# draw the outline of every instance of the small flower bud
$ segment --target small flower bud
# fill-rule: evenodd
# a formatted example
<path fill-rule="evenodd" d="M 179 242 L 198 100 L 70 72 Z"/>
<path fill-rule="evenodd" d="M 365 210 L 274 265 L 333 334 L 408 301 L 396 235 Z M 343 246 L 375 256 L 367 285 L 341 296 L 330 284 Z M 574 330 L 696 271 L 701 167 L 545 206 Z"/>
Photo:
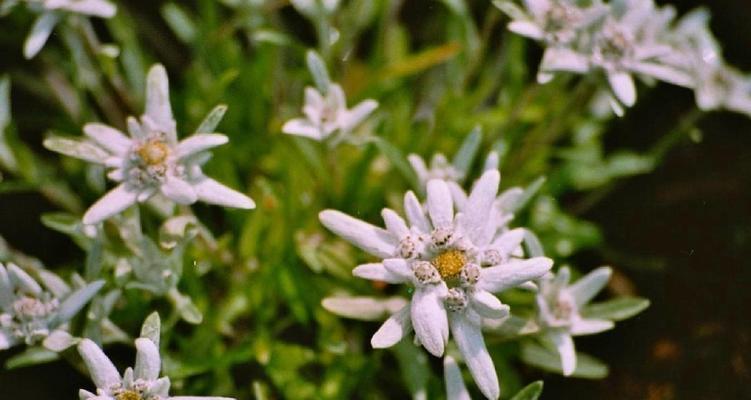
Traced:
<path fill-rule="evenodd" d="M 446 308 L 451 311 L 455 312 L 464 310 L 467 306 L 468 300 L 466 293 L 461 289 L 457 288 L 451 288 L 448 292 L 445 302 Z"/>

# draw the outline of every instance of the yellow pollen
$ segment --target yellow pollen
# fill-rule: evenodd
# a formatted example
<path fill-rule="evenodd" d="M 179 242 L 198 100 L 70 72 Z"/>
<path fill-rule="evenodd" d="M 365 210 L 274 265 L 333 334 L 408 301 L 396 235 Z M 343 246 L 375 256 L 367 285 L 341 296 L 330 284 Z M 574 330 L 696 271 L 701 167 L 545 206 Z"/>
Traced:
<path fill-rule="evenodd" d="M 147 142 L 138 149 L 137 152 L 141 159 L 147 164 L 152 166 L 162 164 L 168 157 L 170 150 L 166 143 L 157 139 L 152 139 Z"/>
<path fill-rule="evenodd" d="M 467 261 L 463 252 L 458 250 L 449 250 L 442 253 L 433 259 L 432 263 L 438 271 L 442 278 L 446 279 L 449 278 L 453 278 L 459 275 Z"/>
<path fill-rule="evenodd" d="M 116 400 L 142 400 L 142 396 L 138 393 L 134 391 L 130 390 L 122 392 L 116 396 Z"/>

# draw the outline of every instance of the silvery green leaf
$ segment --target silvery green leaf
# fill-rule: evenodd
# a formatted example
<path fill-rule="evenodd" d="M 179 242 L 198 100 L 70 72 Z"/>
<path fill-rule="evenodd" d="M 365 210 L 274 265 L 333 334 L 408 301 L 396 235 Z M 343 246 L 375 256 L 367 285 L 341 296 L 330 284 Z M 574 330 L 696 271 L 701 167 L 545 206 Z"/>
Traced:
<path fill-rule="evenodd" d="M 521 358 L 524 363 L 555 373 L 562 374 L 561 362 L 558 354 L 536 343 L 531 342 L 527 342 L 522 345 Z M 601 379 L 608 375 L 609 370 L 607 365 L 591 356 L 581 353 L 577 353 L 576 356 L 577 361 L 576 368 L 571 376 L 575 377 L 591 379 Z"/>
<path fill-rule="evenodd" d="M 472 130 L 464 139 L 460 148 L 457 153 L 456 153 L 452 162 L 454 167 L 460 172 L 462 176 L 466 176 L 476 156 L 482 141 L 482 128 L 478 125 L 472 129 Z"/>
<path fill-rule="evenodd" d="M 325 64 L 321 57 L 313 50 L 309 50 L 306 55 L 306 60 L 308 68 L 314 80 L 316 86 L 321 93 L 325 95 L 328 92 L 331 81 Z"/>
<path fill-rule="evenodd" d="M 540 396 L 542 392 L 543 388 L 543 381 L 537 381 L 528 385 L 517 393 L 511 400 L 537 400 Z"/>
<path fill-rule="evenodd" d="M 171 301 L 183 320 L 192 324 L 200 324 L 203 319 L 203 315 L 193 302 L 191 298 L 178 292 L 177 289 L 174 288 L 169 291 L 168 295 Z"/>
<path fill-rule="evenodd" d="M 57 353 L 41 347 L 30 347 L 24 351 L 24 352 L 12 357 L 6 361 L 5 367 L 9 370 L 24 367 L 47 363 L 58 359 L 59 357 Z"/>
<path fill-rule="evenodd" d="M 526 250 L 527 255 L 530 257 L 540 257 L 544 256 L 544 251 L 541 243 L 538 237 L 529 229 L 525 229 L 524 239 L 524 243 Z"/>
<path fill-rule="evenodd" d="M 44 147 L 52 151 L 93 163 L 103 164 L 110 155 L 105 150 L 90 142 L 81 140 L 56 136 L 51 136 L 45 139 L 43 143 Z"/>
<path fill-rule="evenodd" d="M 156 312 L 154 312 L 148 316 L 142 325 L 140 333 L 140 337 L 149 339 L 156 344 L 157 347 L 159 347 L 160 340 L 160 336 L 161 322 L 159 314 Z"/>
<path fill-rule="evenodd" d="M 78 344 L 78 339 L 74 337 L 67 332 L 63 330 L 54 330 L 43 342 L 43 346 L 47 349 L 51 351 L 58 352 L 62 352 L 70 347 Z"/>
<path fill-rule="evenodd" d="M 69 285 L 62 279 L 57 275 L 47 270 L 37 270 L 37 276 L 39 280 L 45 288 L 57 298 L 64 298 L 70 293 L 71 289 Z"/>
<path fill-rule="evenodd" d="M 616 321 L 624 320 L 633 317 L 649 307 L 650 301 L 647 299 L 635 297 L 622 297 L 600 303 L 590 304 L 584 307 L 581 311 L 582 316 L 586 318 L 611 320 Z"/>
<path fill-rule="evenodd" d="M 483 331 L 488 332 L 503 337 L 511 337 L 509 338 L 532 334 L 539 332 L 540 328 L 534 319 L 527 319 L 512 315 L 507 318 L 499 320 L 487 319 L 483 319 Z"/>
<path fill-rule="evenodd" d="M 418 400 L 427 400 L 427 385 L 430 378 L 430 370 L 427 357 L 424 351 L 423 351 L 409 340 L 402 340 L 392 348 L 396 356 L 403 379 L 411 394 L 413 399 Z"/>
<path fill-rule="evenodd" d="M 518 198 L 509 211 L 516 212 L 524 208 L 529 202 L 539 191 L 543 186 L 546 180 L 546 177 L 538 177 L 537 179 L 527 186 L 521 196 Z"/>
<path fill-rule="evenodd" d="M 91 283 L 84 287 L 75 291 L 60 304 L 60 307 L 50 323 L 50 326 L 56 327 L 72 319 L 75 314 L 78 313 L 105 284 L 104 280 L 100 280 Z"/>
<path fill-rule="evenodd" d="M 161 10 L 161 13 L 164 19 L 178 38 L 185 43 L 192 43 L 196 35 L 197 29 L 191 18 L 183 8 L 174 3 L 171 2 L 164 5 Z"/>
<path fill-rule="evenodd" d="M 210 113 L 205 117 L 198 127 L 195 132 L 196 134 L 201 133 L 213 133 L 223 118 L 228 108 L 228 106 L 224 104 L 221 104 L 214 107 Z"/>
<path fill-rule="evenodd" d="M 10 85 L 10 79 L 7 75 L 3 75 L 0 78 L 0 136 L 2 136 L 4 129 L 9 125 L 11 120 Z"/>

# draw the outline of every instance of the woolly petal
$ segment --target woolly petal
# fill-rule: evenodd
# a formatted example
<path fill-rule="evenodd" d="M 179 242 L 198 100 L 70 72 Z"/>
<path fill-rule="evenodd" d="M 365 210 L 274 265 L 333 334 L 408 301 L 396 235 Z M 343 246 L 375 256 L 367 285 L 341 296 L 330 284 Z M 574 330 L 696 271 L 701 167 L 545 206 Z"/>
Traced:
<path fill-rule="evenodd" d="M 149 70 L 147 78 L 146 99 L 145 116 L 154 122 L 161 131 L 169 135 L 171 142 L 176 142 L 175 123 L 171 107 L 169 93 L 169 80 L 165 68 L 160 64 L 156 64 Z"/>
<path fill-rule="evenodd" d="M 428 178 L 428 169 L 426 164 L 423 158 L 416 154 L 408 154 L 407 159 L 417 176 L 419 181 L 423 184 Z"/>
<path fill-rule="evenodd" d="M 564 376 L 570 376 L 576 370 L 576 354 L 573 339 L 570 334 L 562 330 L 551 330 L 545 333 L 545 337 L 554 345 L 561 359 L 561 363 Z"/>
<path fill-rule="evenodd" d="M 50 12 L 46 12 L 36 19 L 28 36 L 25 41 L 23 51 L 26 59 L 30 59 L 37 55 L 47 41 L 60 17 L 57 13 Z"/>
<path fill-rule="evenodd" d="M 362 264 L 354 268 L 352 272 L 354 276 L 365 279 L 384 282 L 394 284 L 398 284 L 408 282 L 410 279 L 405 279 L 402 275 L 396 274 L 385 268 L 384 264 L 378 263 L 372 263 L 370 264 Z"/>
<path fill-rule="evenodd" d="M 462 218 L 463 230 L 474 243 L 483 244 L 490 242 L 490 237 L 482 237 L 494 234 L 485 228 L 489 223 L 488 218 L 497 193 L 500 180 L 500 173 L 496 170 L 491 170 L 485 172 L 478 180 L 472 190 L 467 202 L 466 206 L 463 210 L 464 217 Z"/>
<path fill-rule="evenodd" d="M 252 199 L 245 195 L 226 186 L 211 178 L 203 176 L 199 179 L 191 183 L 197 197 L 200 200 L 207 203 L 228 207 L 244 209 L 252 209 L 256 207 L 255 203 Z"/>
<path fill-rule="evenodd" d="M 86 365 L 91 377 L 97 388 L 108 389 L 117 384 L 121 383 L 121 378 L 115 366 L 105 354 L 99 346 L 89 339 L 85 338 L 78 344 L 78 350 Z"/>
<path fill-rule="evenodd" d="M 42 288 L 31 276 L 15 264 L 12 263 L 7 265 L 7 271 L 11 281 L 15 287 L 24 293 L 36 296 L 42 295 Z"/>
<path fill-rule="evenodd" d="M 410 305 L 405 305 L 402 309 L 390 316 L 381 326 L 371 339 L 371 344 L 373 348 L 387 348 L 392 346 L 400 341 L 412 331 L 412 326 L 410 318 Z"/>
<path fill-rule="evenodd" d="M 603 332 L 611 329 L 615 326 L 614 322 L 609 320 L 595 319 L 580 319 L 573 323 L 570 329 L 570 335 L 577 336 L 595 334 Z"/>
<path fill-rule="evenodd" d="M 537 257 L 525 260 L 515 260 L 498 266 L 481 269 L 480 281 L 478 283 L 478 287 L 492 293 L 498 293 L 509 289 L 531 280 L 540 278 L 552 268 L 553 262 L 551 259 L 544 257 Z"/>
<path fill-rule="evenodd" d="M 530 21 L 513 21 L 508 24 L 508 29 L 513 32 L 526 37 L 536 40 L 543 40 L 545 33 L 538 25 Z"/>
<path fill-rule="evenodd" d="M 321 303 L 324 309 L 337 315 L 348 318 L 367 321 L 381 321 L 384 317 L 400 310 L 408 304 L 406 299 L 399 297 L 394 297 L 382 300 L 371 297 L 360 296 L 362 297 L 328 297 L 323 299 Z"/>
<path fill-rule="evenodd" d="M 87 285 L 79 289 L 72 293 L 61 303 L 53 321 L 51 324 L 53 328 L 57 326 L 65 323 L 74 317 L 101 289 L 105 283 L 103 280 L 98 280 Z"/>
<path fill-rule="evenodd" d="M 378 101 L 368 99 L 360 103 L 352 109 L 346 112 L 345 117 L 343 122 L 342 120 L 342 128 L 345 130 L 349 130 L 353 129 L 367 118 L 378 106 Z"/>
<path fill-rule="evenodd" d="M 4 330 L 0 329 L 0 350 L 5 350 L 17 344 L 17 341 L 12 333 Z"/>
<path fill-rule="evenodd" d="M 381 213 L 386 227 L 389 232 L 396 238 L 401 238 L 409 234 L 409 230 L 404 219 L 399 216 L 396 212 L 390 209 L 384 208 Z"/>
<path fill-rule="evenodd" d="M 491 319 L 500 319 L 509 315 L 510 306 L 504 305 L 499 299 L 487 291 L 481 290 L 475 290 L 470 297 L 470 304 L 473 310 L 483 317 Z"/>
<path fill-rule="evenodd" d="M 333 106 L 334 110 L 346 110 L 346 96 L 343 90 L 339 84 L 331 84 L 325 98 L 330 102 L 330 106 Z"/>
<path fill-rule="evenodd" d="M 580 279 L 568 288 L 569 292 L 573 297 L 578 307 L 580 307 L 588 302 L 600 292 L 610 279 L 613 270 L 609 267 L 601 267 L 592 271 Z"/>
<path fill-rule="evenodd" d="M 221 134 L 199 133 L 200 134 L 195 134 L 183 140 L 177 145 L 175 156 L 180 159 L 187 157 L 205 150 L 225 144 L 229 142 L 228 136 Z"/>
<path fill-rule="evenodd" d="M 135 345 L 137 350 L 135 367 L 134 372 L 135 379 L 143 379 L 147 381 L 152 381 L 158 379 L 161 366 L 161 360 L 159 350 L 156 345 L 152 340 L 145 338 L 139 338 L 135 340 Z"/>
<path fill-rule="evenodd" d="M 330 230 L 354 245 L 371 254 L 381 258 L 389 258 L 393 256 L 395 250 L 396 240 L 389 232 L 335 210 L 326 210 L 319 213 L 319 218 L 322 224 Z"/>
<path fill-rule="evenodd" d="M 590 67 L 588 58 L 570 49 L 558 48 L 548 48 L 544 53 L 539 69 L 543 72 L 565 71 L 582 74 L 587 72 Z"/>
<path fill-rule="evenodd" d="M 89 225 L 97 224 L 112 216 L 121 212 L 137 202 L 138 192 L 129 187 L 125 184 L 121 184 L 106 194 L 89 208 L 83 216 L 83 223 Z"/>
<path fill-rule="evenodd" d="M 321 130 L 307 119 L 299 118 L 287 121 L 282 128 L 282 133 L 288 134 L 302 136 L 311 138 L 317 140 L 322 140 L 323 136 Z"/>
<path fill-rule="evenodd" d="M 495 249 L 500 252 L 504 257 L 513 254 L 519 247 L 524 239 L 525 229 L 523 228 L 515 228 L 517 229 L 510 230 L 504 233 L 500 236 L 492 243 L 491 248 Z"/>
<path fill-rule="evenodd" d="M 60 8 L 73 12 L 93 16 L 105 18 L 112 18 L 116 13 L 117 9 L 115 5 L 107 1 L 101 0 L 78 0 L 72 1 L 65 2 L 65 5 Z"/>
<path fill-rule="evenodd" d="M 616 71 L 607 73 L 608 80 L 614 94 L 623 105 L 630 107 L 634 105 L 636 101 L 636 89 L 634 81 L 630 74 L 626 72 Z"/>
<path fill-rule="evenodd" d="M 431 231 L 430 223 L 421 204 L 414 193 L 415 192 L 409 191 L 405 194 L 404 201 L 404 208 L 407 219 L 410 225 L 415 227 L 422 232 L 426 233 Z"/>
<path fill-rule="evenodd" d="M 632 67 L 631 70 L 640 74 L 646 75 L 676 85 L 689 88 L 695 86 L 694 79 L 689 75 L 674 68 L 652 63 L 638 63 Z"/>
<path fill-rule="evenodd" d="M 109 126 L 99 123 L 89 123 L 84 126 L 83 130 L 85 134 L 99 145 L 114 154 L 121 155 L 125 154 L 131 148 L 131 140 L 124 134 L 118 130 Z"/>
<path fill-rule="evenodd" d="M 414 276 L 412 269 L 407 261 L 403 259 L 399 258 L 394 258 L 390 259 L 383 260 L 383 265 L 387 271 L 394 275 L 402 278 L 404 282 L 410 282 Z"/>
<path fill-rule="evenodd" d="M 497 399 L 500 395 L 500 388 L 497 374 L 492 360 L 489 354 L 482 335 L 481 328 L 479 323 L 475 323 L 468 318 L 466 313 L 457 312 L 452 314 L 450 319 L 451 329 L 453 339 L 462 355 L 466 364 L 472 375 L 478 387 L 485 397 L 489 399 Z"/>
<path fill-rule="evenodd" d="M 163 195 L 179 204 L 183 204 L 187 205 L 195 203 L 198 199 L 198 197 L 193 187 L 186 181 L 180 178 L 173 176 L 167 176 L 166 181 L 160 186 L 160 190 Z"/>
<path fill-rule="evenodd" d="M 455 360 L 450 356 L 446 356 L 444 359 L 444 377 L 446 388 L 446 396 L 447 400 L 471 400 L 467 387 L 465 386 L 461 371 Z"/>
<path fill-rule="evenodd" d="M 450 227 L 453 222 L 453 204 L 451 194 L 449 189 L 445 182 L 441 180 L 433 179 L 428 182 L 427 187 L 427 209 L 434 228 Z"/>
<path fill-rule="evenodd" d="M 441 283 L 440 285 L 430 285 L 416 288 L 411 301 L 411 321 L 417 337 L 420 342 L 425 349 L 432 354 L 437 357 L 443 356 L 449 333 L 448 320 L 446 311 L 440 293 L 446 290 L 445 285 Z"/>

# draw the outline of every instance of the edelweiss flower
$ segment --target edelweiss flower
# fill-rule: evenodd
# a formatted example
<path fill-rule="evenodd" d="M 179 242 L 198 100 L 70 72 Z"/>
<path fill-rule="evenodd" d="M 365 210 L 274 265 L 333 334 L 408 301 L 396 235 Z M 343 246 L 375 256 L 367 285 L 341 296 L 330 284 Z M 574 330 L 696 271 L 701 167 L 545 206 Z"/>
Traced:
<path fill-rule="evenodd" d="M 594 270 L 577 281 L 574 285 L 569 285 L 570 273 L 569 268 L 563 267 L 558 271 L 557 275 L 550 274 L 539 281 L 540 289 L 536 297 L 538 311 L 539 325 L 543 330 L 542 337 L 555 347 L 561 358 L 563 374 L 567 376 L 572 374 L 576 368 L 576 353 L 572 336 L 595 334 L 614 328 L 614 322 L 610 320 L 598 319 L 586 319 L 581 316 L 580 311 L 607 283 L 613 271 L 608 267 L 602 267 Z"/>
<path fill-rule="evenodd" d="M 704 9 L 698 9 L 684 16 L 680 21 L 673 36 L 675 45 L 679 50 L 679 54 L 668 60 L 691 72 L 695 85 L 696 104 L 703 110 L 726 109 L 751 115 L 751 78 L 726 63 L 723 57 L 720 45 L 714 37 L 709 27 L 709 13 Z"/>
<path fill-rule="evenodd" d="M 381 263 L 359 265 L 353 271 L 354 276 L 391 283 L 408 283 L 415 288 L 410 304 L 391 316 L 374 335 L 371 342 L 375 349 L 393 346 L 414 329 L 416 341 L 438 358 L 443 355 L 450 331 L 469 369 L 483 394 L 492 400 L 499 396 L 498 380 L 493 363 L 485 346 L 481 330 L 482 318 L 501 320 L 508 315 L 509 308 L 492 294 L 514 287 L 541 276 L 551 268 L 552 260 L 543 257 L 526 260 L 511 259 L 512 252 L 519 247 L 524 235 L 522 228 L 499 233 L 497 225 L 489 218 L 498 189 L 500 176 L 496 170 L 485 172 L 475 185 L 468 199 L 464 212 L 455 213 L 450 189 L 444 180 L 428 181 L 426 211 L 411 191 L 406 194 L 404 204 L 407 222 L 390 209 L 384 209 L 382 213 L 387 230 L 381 229 L 337 211 L 327 210 L 320 213 L 320 220 L 329 229 L 360 248 L 382 259 Z"/>
<path fill-rule="evenodd" d="M 146 111 L 139 121 L 132 117 L 128 119 L 129 138 L 118 130 L 103 124 L 91 123 L 84 126 L 84 132 L 103 152 L 88 142 L 66 141 L 66 149 L 50 141 L 45 143 L 50 149 L 89 161 L 103 164 L 111 169 L 107 177 L 121 183 L 88 209 L 83 218 L 85 225 L 98 223 L 138 202 L 143 202 L 159 193 L 179 204 L 191 204 L 199 200 L 218 205 L 248 209 L 256 207 L 254 202 L 243 194 L 233 190 L 204 175 L 201 166 L 210 156 L 207 150 L 228 142 L 228 138 L 223 134 L 198 132 L 178 142 L 176 127 L 169 100 L 168 78 L 162 65 L 155 65 L 148 73 Z"/>
<path fill-rule="evenodd" d="M 60 279 L 56 278 L 57 285 L 44 289 L 29 275 L 14 264 L 8 264 L 7 268 L 0 264 L 0 328 L 0 350 L 4 350 L 22 342 L 28 345 L 36 345 L 48 338 L 56 332 L 67 330 L 66 323 L 76 315 L 80 310 L 104 285 L 104 281 L 97 281 L 73 292 Z"/>
<path fill-rule="evenodd" d="M 599 1 L 594 1 L 584 7 L 581 1 L 573 0 L 525 0 L 524 5 L 526 10 L 522 10 L 511 1 L 506 0 L 499 3 L 504 11 L 514 20 L 508 24 L 509 30 L 523 36 L 544 42 L 549 46 L 570 45 L 577 37 L 580 31 L 604 16 L 609 10 Z"/>
<path fill-rule="evenodd" d="M 64 17 L 66 13 L 71 13 L 105 18 L 109 18 L 114 16 L 116 12 L 116 6 L 109 1 L 105 0 L 7 0 L 4 4 L 0 5 L 0 14 L 8 11 L 17 4 L 21 3 L 25 3 L 29 9 L 41 15 L 36 20 L 29 35 L 26 40 L 24 46 L 24 56 L 28 59 L 33 58 L 43 47 L 47 41 L 57 23 Z"/>
<path fill-rule="evenodd" d="M 135 368 L 127 368 L 121 377 L 114 365 L 98 345 L 89 339 L 83 339 L 78 346 L 78 350 L 85 363 L 93 381 L 97 387 L 96 394 L 82 389 L 78 392 L 80 399 L 103 400 L 234 400 L 226 397 L 169 396 L 169 391 L 171 383 L 169 377 L 159 377 L 161 366 L 161 360 L 158 345 L 151 338 L 142 337 L 135 339 L 135 346 L 137 350 Z"/>
<path fill-rule="evenodd" d="M 328 138 L 334 133 L 338 133 L 339 138 L 344 138 L 379 106 L 375 100 L 369 99 L 365 100 L 351 109 L 347 108 L 345 93 L 338 84 L 331 84 L 325 94 L 321 94 L 318 90 L 312 87 L 305 87 L 305 104 L 303 108 L 304 118 L 298 118 L 287 121 L 282 128 L 283 133 L 308 137 L 318 141 L 322 141 Z"/>
<path fill-rule="evenodd" d="M 681 86 L 690 87 L 694 84 L 691 77 L 682 71 L 661 62 L 661 58 L 673 51 L 665 39 L 664 35 L 674 15 L 674 10 L 670 8 L 657 9 L 652 0 L 624 0 L 611 3 L 611 13 L 592 29 L 592 33 L 574 48 L 558 47 L 546 52 L 540 67 L 542 74 L 559 71 L 566 71 L 578 73 L 587 73 L 592 70 L 603 71 L 618 102 L 613 104 L 614 109 L 618 110 L 620 104 L 630 107 L 636 102 L 636 89 L 632 74 L 653 78 Z"/>
<path fill-rule="evenodd" d="M 431 158 L 429 168 L 423 158 L 416 154 L 409 154 L 407 158 L 410 164 L 417 175 L 421 185 L 424 186 L 432 179 L 438 179 L 443 180 L 450 184 L 463 181 L 465 175 L 465 171 L 460 171 L 448 160 L 444 154 L 438 153 Z"/>

